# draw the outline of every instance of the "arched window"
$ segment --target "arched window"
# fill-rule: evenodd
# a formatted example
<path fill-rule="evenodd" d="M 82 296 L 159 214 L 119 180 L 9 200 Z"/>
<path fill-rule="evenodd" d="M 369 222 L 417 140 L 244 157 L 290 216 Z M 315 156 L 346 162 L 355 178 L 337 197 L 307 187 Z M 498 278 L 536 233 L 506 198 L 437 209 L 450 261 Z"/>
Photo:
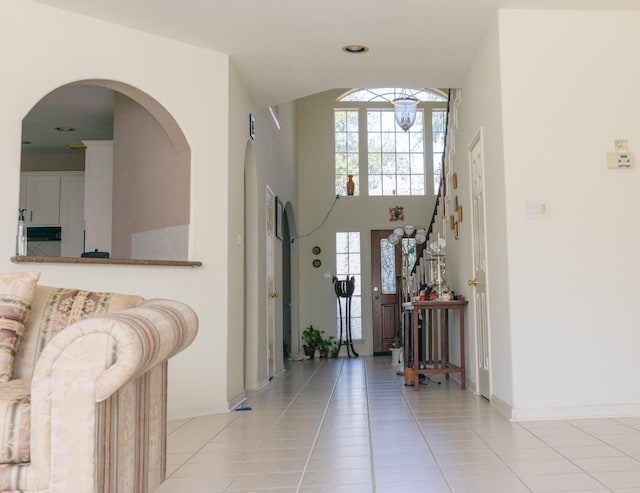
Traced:
<path fill-rule="evenodd" d="M 355 183 L 355 195 L 363 194 L 363 188 L 369 196 L 404 196 L 436 194 L 438 189 L 442 173 L 442 159 L 444 144 L 447 98 L 442 91 L 433 89 L 399 88 L 361 88 L 348 91 L 335 102 L 335 182 L 337 194 L 345 195 L 348 175 L 352 175 Z M 401 97 L 414 97 L 420 101 L 415 123 L 406 133 L 395 122 L 392 100 Z M 359 165 L 366 162 L 366 168 Z"/>

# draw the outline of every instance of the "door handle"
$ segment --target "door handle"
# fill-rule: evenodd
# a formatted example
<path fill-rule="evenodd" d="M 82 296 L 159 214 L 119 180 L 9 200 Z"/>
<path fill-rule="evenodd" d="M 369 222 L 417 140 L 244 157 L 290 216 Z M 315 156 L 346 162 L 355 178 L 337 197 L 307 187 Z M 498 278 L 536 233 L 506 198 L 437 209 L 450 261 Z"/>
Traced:
<path fill-rule="evenodd" d="M 375 292 L 378 292 L 379 290 L 379 289 L 377 286 L 373 288 L 374 293 Z"/>
<path fill-rule="evenodd" d="M 276 292 L 272 292 L 274 293 L 271 293 L 270 297 L 272 298 L 276 298 L 280 295 Z"/>
<path fill-rule="evenodd" d="M 468 285 L 471 286 L 476 286 L 478 285 L 478 281 L 477 278 L 473 278 L 475 279 L 468 280 Z"/>

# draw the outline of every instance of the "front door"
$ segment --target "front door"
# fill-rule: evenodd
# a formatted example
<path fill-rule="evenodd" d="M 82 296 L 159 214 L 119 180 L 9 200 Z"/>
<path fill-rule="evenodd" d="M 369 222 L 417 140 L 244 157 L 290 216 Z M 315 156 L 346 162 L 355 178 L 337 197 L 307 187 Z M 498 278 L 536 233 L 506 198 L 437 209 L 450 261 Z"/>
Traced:
<path fill-rule="evenodd" d="M 397 248 L 386 240 L 393 231 L 389 230 L 371 230 L 371 255 L 373 342 L 373 354 L 388 353 L 396 337 L 400 336 L 401 326 L 401 316 L 399 294 L 398 277 L 401 273 L 401 247 Z"/>
<path fill-rule="evenodd" d="M 473 257 L 474 279 L 469 282 L 474 286 L 474 295 L 475 329 L 477 345 L 478 393 L 490 400 L 491 392 L 490 357 L 490 338 L 488 320 L 487 283 L 487 272 L 485 226 L 484 197 L 482 135 L 480 132 L 469 148 L 472 185 L 473 213 L 472 221 L 473 237 Z"/>

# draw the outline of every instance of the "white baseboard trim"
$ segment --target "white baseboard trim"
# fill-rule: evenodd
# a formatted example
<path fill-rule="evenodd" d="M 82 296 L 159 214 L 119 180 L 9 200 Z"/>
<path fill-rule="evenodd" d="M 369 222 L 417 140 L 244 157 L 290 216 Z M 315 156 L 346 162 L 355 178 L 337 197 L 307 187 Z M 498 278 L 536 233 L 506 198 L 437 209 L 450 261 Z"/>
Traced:
<path fill-rule="evenodd" d="M 167 418 L 169 421 L 183 419 L 219 414 L 225 414 L 230 412 L 247 400 L 247 395 L 243 392 L 228 402 L 223 402 L 208 406 L 201 406 L 185 408 L 178 408 L 168 409 L 167 414 Z"/>
<path fill-rule="evenodd" d="M 501 414 L 511 421 L 516 422 L 520 421 L 549 420 L 584 419 L 591 418 L 610 418 L 631 417 L 640 415 L 640 405 L 600 405 L 571 406 L 524 408 L 515 408 L 493 395 L 491 399 L 491 405 Z"/>
<path fill-rule="evenodd" d="M 631 417 L 640 415 L 640 405 L 596 405 L 574 406 L 551 407 L 545 408 L 511 408 L 511 421 L 542 420 L 576 419 L 591 418 L 610 418 Z"/>
<path fill-rule="evenodd" d="M 268 378 L 261 381 L 256 384 L 247 384 L 246 386 L 246 390 L 253 391 L 259 391 L 265 388 L 269 383 L 269 379 Z"/>
<path fill-rule="evenodd" d="M 512 407 L 508 404 L 494 395 L 491 395 L 490 403 L 492 407 L 498 411 L 501 415 L 510 420 L 512 419 Z"/>

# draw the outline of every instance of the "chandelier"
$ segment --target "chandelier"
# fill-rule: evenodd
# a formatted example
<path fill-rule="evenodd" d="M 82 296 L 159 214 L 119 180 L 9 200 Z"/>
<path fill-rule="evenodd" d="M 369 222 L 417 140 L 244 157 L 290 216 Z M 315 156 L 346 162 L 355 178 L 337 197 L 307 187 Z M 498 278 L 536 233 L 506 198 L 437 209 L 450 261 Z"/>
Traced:
<path fill-rule="evenodd" d="M 403 94 L 401 97 L 393 99 L 392 102 L 394 106 L 394 113 L 397 124 L 406 132 L 414 123 L 416 119 L 417 105 L 419 101 L 417 98 L 408 96 Z"/>

